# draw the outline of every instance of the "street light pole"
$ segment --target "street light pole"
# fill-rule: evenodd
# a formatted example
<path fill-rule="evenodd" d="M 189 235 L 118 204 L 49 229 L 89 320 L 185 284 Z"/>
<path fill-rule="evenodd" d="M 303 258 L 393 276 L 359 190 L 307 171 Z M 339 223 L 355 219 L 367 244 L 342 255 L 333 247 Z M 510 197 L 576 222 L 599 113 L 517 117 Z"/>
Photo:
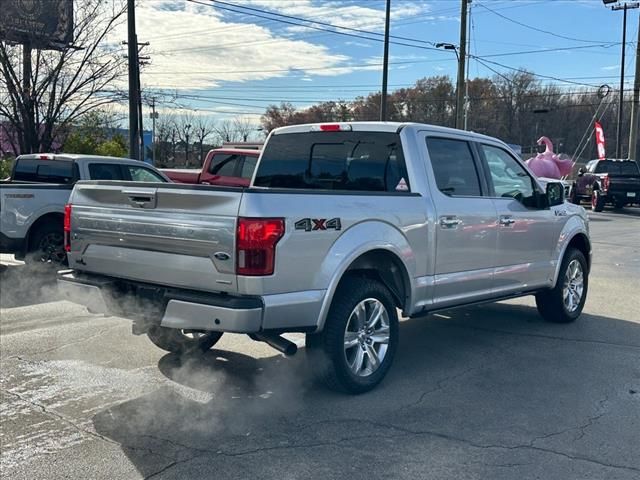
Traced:
<path fill-rule="evenodd" d="M 391 0 L 387 0 L 386 3 L 385 26 L 384 41 L 383 64 L 382 92 L 381 95 L 380 120 L 385 122 L 387 119 L 387 93 L 388 71 L 389 41 L 390 15 L 390 8 Z"/>
<path fill-rule="evenodd" d="M 626 39 L 627 11 L 627 4 L 625 3 L 623 7 L 624 12 L 623 17 L 623 28 L 622 47 L 620 79 L 620 89 L 619 98 L 618 115 L 616 133 L 616 157 L 617 159 L 621 158 L 622 153 L 621 149 L 622 139 L 622 123 L 623 117 L 624 95 L 624 85 L 625 63 Z"/>

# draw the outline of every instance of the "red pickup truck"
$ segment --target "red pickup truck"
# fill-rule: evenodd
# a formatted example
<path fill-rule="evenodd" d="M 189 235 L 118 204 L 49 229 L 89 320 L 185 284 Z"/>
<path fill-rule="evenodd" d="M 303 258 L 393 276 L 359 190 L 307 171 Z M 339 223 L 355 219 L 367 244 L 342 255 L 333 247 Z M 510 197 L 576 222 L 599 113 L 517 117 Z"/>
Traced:
<path fill-rule="evenodd" d="M 255 150 L 231 148 L 221 148 L 208 151 L 202 169 L 162 169 L 161 171 L 174 182 L 188 184 L 199 184 L 244 187 L 249 185 L 261 150 Z"/>

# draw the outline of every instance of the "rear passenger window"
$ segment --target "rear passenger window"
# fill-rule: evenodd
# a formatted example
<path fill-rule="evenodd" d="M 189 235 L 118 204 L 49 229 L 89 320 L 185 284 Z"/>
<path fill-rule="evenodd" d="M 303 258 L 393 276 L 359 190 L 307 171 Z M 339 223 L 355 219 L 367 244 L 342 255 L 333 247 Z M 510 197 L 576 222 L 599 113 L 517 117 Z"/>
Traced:
<path fill-rule="evenodd" d="M 54 160 L 22 159 L 18 159 L 15 167 L 14 176 L 15 181 L 69 184 L 74 182 L 74 162 L 70 161 Z"/>
<path fill-rule="evenodd" d="M 91 180 L 124 180 L 120 165 L 116 164 L 109 164 L 91 163 L 89 166 L 89 172 Z"/>
<path fill-rule="evenodd" d="M 238 164 L 243 158 L 241 155 L 231 154 L 233 155 L 224 154 L 220 154 L 214 156 L 212 160 L 210 168 L 209 173 L 216 175 L 225 176 L 236 176 Z"/>
<path fill-rule="evenodd" d="M 472 153 L 468 142 L 459 140 L 429 137 L 426 141 L 433 171 L 438 189 L 443 193 L 450 196 L 481 196 L 480 181 Z"/>
<path fill-rule="evenodd" d="M 400 138 L 397 133 L 383 132 L 310 132 L 273 135 L 267 144 L 257 171 L 254 185 L 260 187 L 371 192 L 409 192 L 410 190 Z"/>

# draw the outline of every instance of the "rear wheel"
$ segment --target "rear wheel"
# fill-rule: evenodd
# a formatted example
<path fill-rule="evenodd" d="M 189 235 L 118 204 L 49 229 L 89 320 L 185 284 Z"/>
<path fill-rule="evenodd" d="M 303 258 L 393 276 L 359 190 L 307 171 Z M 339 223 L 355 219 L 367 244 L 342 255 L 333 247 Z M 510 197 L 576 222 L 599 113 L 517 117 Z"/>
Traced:
<path fill-rule="evenodd" d="M 39 226 L 30 236 L 28 254 L 26 258 L 30 263 L 41 263 L 50 264 L 53 266 L 62 266 L 67 264 L 66 253 L 64 249 L 64 235 L 62 222 L 56 223 L 50 221 Z"/>
<path fill-rule="evenodd" d="M 615 197 L 614 200 L 614 208 L 618 210 L 623 209 L 626 204 L 623 198 Z"/>
<path fill-rule="evenodd" d="M 539 312 L 546 321 L 557 323 L 568 323 L 574 321 L 580 316 L 586 300 L 588 288 L 588 269 L 586 260 L 582 252 L 574 248 L 569 248 L 564 256 L 556 285 L 553 289 L 540 292 L 536 295 L 536 304 Z"/>
<path fill-rule="evenodd" d="M 605 199 L 601 194 L 599 190 L 594 190 L 592 194 L 591 203 L 592 212 L 593 211 L 597 212 L 601 212 L 604 208 L 605 203 Z"/>
<path fill-rule="evenodd" d="M 169 352 L 178 354 L 201 353 L 205 352 L 215 345 L 222 336 L 224 332 L 209 332 L 189 330 L 176 329 L 158 326 L 153 326 L 147 333 L 148 338 L 157 346 L 162 349 Z"/>
<path fill-rule="evenodd" d="M 317 334 L 307 335 L 306 340 L 307 353 L 315 374 L 331 389 L 355 394 L 369 391 L 380 383 L 390 368 L 398 343 L 398 317 L 393 297 L 387 288 L 380 282 L 366 277 L 352 277 L 344 280 L 335 295 L 323 331 Z"/>
<path fill-rule="evenodd" d="M 575 186 L 574 186 L 570 194 L 569 201 L 574 204 L 579 205 L 581 204 L 580 199 L 577 194 Z"/>

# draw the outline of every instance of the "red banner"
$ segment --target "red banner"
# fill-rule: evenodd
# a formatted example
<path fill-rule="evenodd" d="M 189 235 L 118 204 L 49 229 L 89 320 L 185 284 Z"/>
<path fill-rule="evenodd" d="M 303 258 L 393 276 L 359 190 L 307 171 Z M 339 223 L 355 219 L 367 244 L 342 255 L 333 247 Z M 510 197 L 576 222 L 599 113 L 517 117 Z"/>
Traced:
<path fill-rule="evenodd" d="M 595 133 L 597 149 L 599 159 L 602 160 L 606 158 L 605 141 L 604 132 L 602 127 L 599 122 L 595 122 Z"/>

